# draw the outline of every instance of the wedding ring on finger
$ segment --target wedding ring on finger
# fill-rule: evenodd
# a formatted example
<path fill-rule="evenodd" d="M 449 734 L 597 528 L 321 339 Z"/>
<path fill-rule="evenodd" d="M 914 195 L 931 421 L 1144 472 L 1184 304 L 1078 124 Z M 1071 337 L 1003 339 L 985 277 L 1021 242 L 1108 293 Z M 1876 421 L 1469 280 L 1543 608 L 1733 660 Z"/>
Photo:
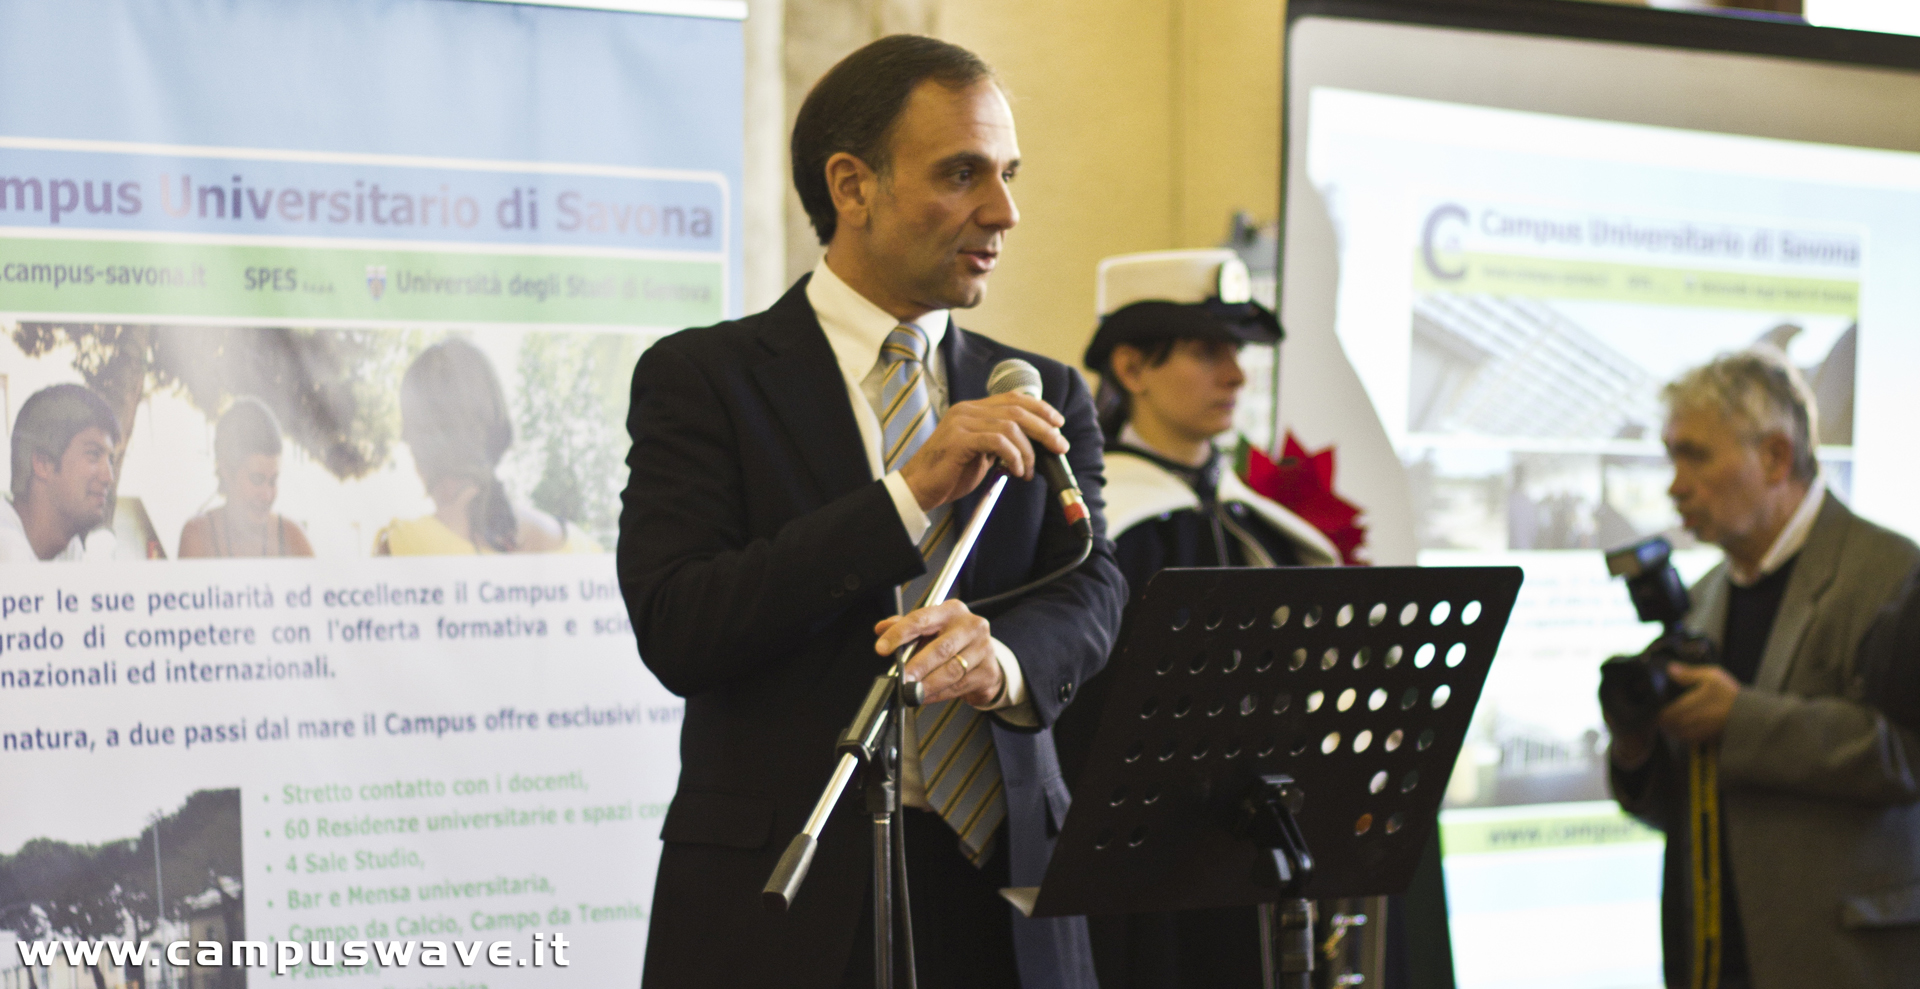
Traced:
<path fill-rule="evenodd" d="M 963 677 L 967 672 L 970 672 L 970 665 L 966 659 L 962 656 L 957 656 L 955 661 L 958 662 L 962 669 L 962 673 Z"/>

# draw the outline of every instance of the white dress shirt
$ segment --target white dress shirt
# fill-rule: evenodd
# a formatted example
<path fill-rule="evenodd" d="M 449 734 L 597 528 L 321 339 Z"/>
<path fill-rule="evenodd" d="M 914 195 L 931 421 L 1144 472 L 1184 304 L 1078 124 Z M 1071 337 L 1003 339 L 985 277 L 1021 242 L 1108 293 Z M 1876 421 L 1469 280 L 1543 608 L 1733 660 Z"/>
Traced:
<path fill-rule="evenodd" d="M 880 426 L 874 407 L 879 401 L 887 372 L 879 352 L 887 337 L 901 322 L 865 298 L 834 274 L 823 257 L 807 285 L 807 298 L 824 332 L 848 389 L 849 399 L 872 473 L 885 483 L 908 538 L 917 545 L 931 524 L 898 469 L 881 477 Z M 998 703 L 982 710 L 992 710 L 1009 723 L 1031 727 L 1038 726 L 1018 659 L 998 638 L 990 640 L 1007 685 Z M 939 349 L 949 325 L 949 312 L 940 309 L 910 321 L 928 337 L 929 349 L 924 378 L 931 408 L 943 415 L 948 407 L 945 366 Z M 906 805 L 928 809 L 911 719 L 907 720 L 903 737 L 902 772 L 902 799 Z M 896 611 L 902 610 L 896 587 Z"/>
<path fill-rule="evenodd" d="M 1750 573 L 1737 566 L 1730 558 L 1727 562 L 1729 579 L 1735 586 L 1749 587 L 1777 571 L 1802 548 L 1810 533 L 1826 494 L 1824 473 L 1814 479 L 1802 501 L 1766 553 L 1756 571 Z"/>

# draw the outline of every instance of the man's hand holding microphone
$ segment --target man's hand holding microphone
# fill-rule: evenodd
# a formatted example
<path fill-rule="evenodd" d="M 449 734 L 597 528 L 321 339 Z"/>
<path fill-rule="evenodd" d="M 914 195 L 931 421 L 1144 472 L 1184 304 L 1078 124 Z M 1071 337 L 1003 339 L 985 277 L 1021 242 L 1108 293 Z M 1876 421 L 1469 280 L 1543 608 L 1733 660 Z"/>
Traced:
<path fill-rule="evenodd" d="M 1026 375 L 999 389 L 1004 377 L 997 367 L 993 380 L 996 395 L 952 405 L 900 472 L 923 512 L 956 502 L 977 488 L 997 465 L 1021 480 L 1033 480 L 1043 457 L 1057 458 L 1067 453 L 1070 444 L 1060 430 L 1066 418 L 1038 396 L 1037 376 L 1028 365 Z M 975 707 L 989 707 L 1002 697 L 1006 680 L 988 620 L 973 613 L 958 599 L 932 604 L 877 623 L 875 653 L 888 657 L 916 639 L 922 642 L 904 672 L 906 683 L 922 682 L 924 705 L 959 697 Z"/>

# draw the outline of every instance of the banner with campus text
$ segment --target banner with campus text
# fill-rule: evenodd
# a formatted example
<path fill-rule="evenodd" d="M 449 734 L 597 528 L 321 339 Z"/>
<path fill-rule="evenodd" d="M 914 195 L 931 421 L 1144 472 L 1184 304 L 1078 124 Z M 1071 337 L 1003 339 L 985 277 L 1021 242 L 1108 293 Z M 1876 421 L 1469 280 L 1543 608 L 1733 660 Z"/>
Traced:
<path fill-rule="evenodd" d="M 615 572 L 630 376 L 639 354 L 659 336 L 740 312 L 741 2 L 689 0 L 611 10 L 459 0 L 359 0 L 293 5 L 226 0 L 0 0 L 0 428 L 10 441 L 0 519 L 0 975 L 0 989 L 325 985 L 403 988 L 636 985 L 645 947 L 661 819 L 675 787 L 681 705 L 641 664 Z M 221 950 L 163 958 L 179 940 Z M 103 944 L 97 957 L 36 946 Z"/>

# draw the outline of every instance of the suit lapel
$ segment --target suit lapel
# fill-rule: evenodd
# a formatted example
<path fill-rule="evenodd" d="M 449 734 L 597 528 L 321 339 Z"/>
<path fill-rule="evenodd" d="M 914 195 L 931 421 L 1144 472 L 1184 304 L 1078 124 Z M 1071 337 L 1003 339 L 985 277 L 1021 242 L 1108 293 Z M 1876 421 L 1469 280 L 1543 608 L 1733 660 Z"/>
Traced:
<path fill-rule="evenodd" d="M 948 406 L 986 397 L 989 353 L 985 345 L 950 322 L 940 346 L 946 373 Z M 984 484 L 953 504 L 954 524 L 964 528 L 988 485 Z M 972 576 L 977 568 L 965 565 L 956 583 L 954 598 L 974 598 Z"/>
<path fill-rule="evenodd" d="M 988 349 L 984 344 L 956 326 L 950 324 L 941 344 L 942 355 L 947 369 L 947 388 L 950 405 L 985 398 L 987 377 L 990 371 Z"/>
<path fill-rule="evenodd" d="M 784 431 L 828 499 L 873 480 L 847 390 L 831 348 L 804 293 L 808 278 L 803 278 L 770 309 L 760 341 L 770 353 L 752 369 L 754 377 Z"/>
<path fill-rule="evenodd" d="M 1755 687 L 1772 692 L 1781 692 L 1820 598 L 1832 582 L 1837 572 L 1845 533 L 1851 514 L 1830 492 L 1825 496 L 1813 526 L 1796 560 L 1755 679 Z"/>

